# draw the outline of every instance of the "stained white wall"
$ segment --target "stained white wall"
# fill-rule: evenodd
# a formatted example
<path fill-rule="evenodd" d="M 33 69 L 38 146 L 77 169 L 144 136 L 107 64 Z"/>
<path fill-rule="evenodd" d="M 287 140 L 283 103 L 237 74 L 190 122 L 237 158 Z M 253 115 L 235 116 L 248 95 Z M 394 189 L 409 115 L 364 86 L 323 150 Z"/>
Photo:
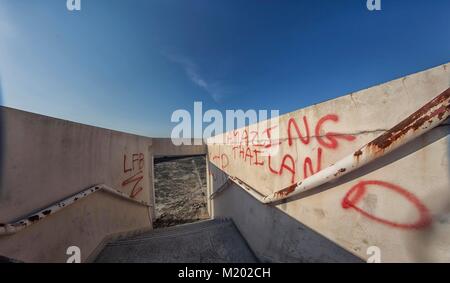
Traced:
<path fill-rule="evenodd" d="M 154 204 L 153 165 L 154 156 L 206 154 L 206 146 L 190 146 L 174 147 L 170 139 L 155 139 L 139 136 L 80 124 L 26 112 L 4 107 L 0 107 L 1 150 L 0 223 L 11 223 L 38 210 L 45 208 L 67 197 L 98 184 L 103 184 L 123 192 L 132 198 Z M 27 262 L 65 262 L 69 256 L 66 253 L 67 248 L 74 245 L 80 247 L 82 260 L 92 259 L 101 247 L 101 242 L 113 235 L 123 235 L 136 231 L 151 229 L 154 212 L 154 207 L 148 208 L 102 192 L 98 192 L 80 200 L 58 212 L 42 219 L 36 223 L 14 235 L 0 236 L 0 255 Z"/>

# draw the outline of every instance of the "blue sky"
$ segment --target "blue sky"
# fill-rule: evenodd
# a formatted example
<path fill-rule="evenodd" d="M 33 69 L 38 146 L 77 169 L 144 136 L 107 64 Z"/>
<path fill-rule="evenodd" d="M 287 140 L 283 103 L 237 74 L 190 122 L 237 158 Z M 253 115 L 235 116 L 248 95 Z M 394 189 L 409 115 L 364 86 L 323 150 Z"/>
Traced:
<path fill-rule="evenodd" d="M 193 110 L 193 101 L 202 101 L 204 109 L 277 109 L 284 113 L 381 83 L 450 61 L 450 25 L 448 19 L 450 4 L 448 0 L 418 1 L 382 0 L 382 11 L 371 12 L 366 9 L 366 0 L 313 0 L 309 1 L 227 0 L 132 0 L 81 0 L 82 11 L 69 12 L 66 8 L 66 0 L 0 0 L 0 78 L 2 85 L 2 105 L 97 126 L 150 136 L 169 136 L 174 124 L 170 122 L 171 113 L 177 109 Z"/>

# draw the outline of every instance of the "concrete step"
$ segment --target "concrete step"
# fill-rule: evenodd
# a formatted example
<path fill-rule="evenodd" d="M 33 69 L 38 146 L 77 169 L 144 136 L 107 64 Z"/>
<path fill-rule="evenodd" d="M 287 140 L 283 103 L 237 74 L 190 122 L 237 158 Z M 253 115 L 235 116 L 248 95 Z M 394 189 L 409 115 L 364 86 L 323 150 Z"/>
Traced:
<path fill-rule="evenodd" d="M 176 262 L 209 263 L 218 262 L 222 263 L 233 262 L 257 262 L 256 258 L 232 221 L 224 219 L 215 219 L 165 228 L 152 230 L 143 234 L 109 243 L 99 255 L 95 262 L 127 262 L 131 263 L 146 262 Z"/>

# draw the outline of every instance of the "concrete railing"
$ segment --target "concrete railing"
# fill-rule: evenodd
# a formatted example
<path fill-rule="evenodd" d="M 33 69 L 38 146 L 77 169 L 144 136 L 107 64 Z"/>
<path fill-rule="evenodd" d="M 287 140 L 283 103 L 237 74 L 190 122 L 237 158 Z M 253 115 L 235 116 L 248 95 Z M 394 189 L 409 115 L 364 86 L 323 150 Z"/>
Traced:
<path fill-rule="evenodd" d="M 191 145 L 183 145 L 179 146 L 175 145 L 170 138 L 152 138 L 152 150 L 154 158 L 169 157 L 191 156 L 202 155 L 207 155 L 207 148 L 203 141 L 199 142 L 193 139 L 192 140 Z"/>
<path fill-rule="evenodd" d="M 303 180 L 286 188 L 277 191 L 270 195 L 261 195 L 256 189 L 251 187 L 240 179 L 234 176 L 230 176 L 227 178 L 243 189 L 259 201 L 266 204 L 284 200 L 295 196 L 307 191 L 312 190 L 320 186 L 333 181 L 354 171 L 382 157 L 400 147 L 428 132 L 444 122 L 450 116 L 450 87 L 442 93 L 402 121 L 383 134 L 347 156 L 338 161 L 330 166 Z M 224 184 L 213 193 L 209 198 L 212 199 L 227 186 Z"/>

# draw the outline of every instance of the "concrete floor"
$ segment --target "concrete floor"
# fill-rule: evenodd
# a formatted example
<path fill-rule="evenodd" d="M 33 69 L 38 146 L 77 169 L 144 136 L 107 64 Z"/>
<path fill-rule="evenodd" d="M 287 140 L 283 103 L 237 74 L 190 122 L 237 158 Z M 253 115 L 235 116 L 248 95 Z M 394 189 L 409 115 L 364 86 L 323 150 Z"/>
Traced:
<path fill-rule="evenodd" d="M 210 263 L 217 262 L 222 263 L 257 262 L 257 259 L 231 220 L 206 220 L 197 223 L 187 224 L 160 229 L 156 229 L 138 236 L 109 243 L 96 259 L 96 262 L 126 262 L 130 263 L 147 262 L 161 262 L 165 263 L 174 262 L 203 263 Z"/>

